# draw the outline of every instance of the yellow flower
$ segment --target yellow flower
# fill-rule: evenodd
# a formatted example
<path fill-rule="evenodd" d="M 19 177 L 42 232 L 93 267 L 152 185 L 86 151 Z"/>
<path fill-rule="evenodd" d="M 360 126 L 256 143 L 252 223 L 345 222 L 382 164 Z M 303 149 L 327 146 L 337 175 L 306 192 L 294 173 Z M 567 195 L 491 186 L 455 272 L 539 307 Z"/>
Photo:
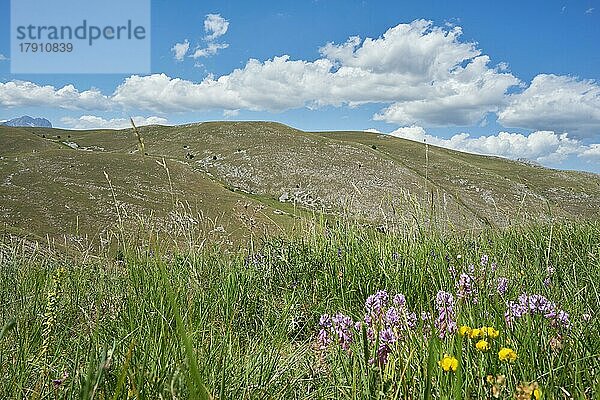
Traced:
<path fill-rule="evenodd" d="M 476 348 L 480 351 L 485 351 L 489 350 L 489 343 L 486 341 L 482 339 L 483 340 L 479 340 L 476 344 Z"/>
<path fill-rule="evenodd" d="M 452 356 L 449 355 L 445 353 L 443 359 L 438 362 L 441 368 L 446 372 L 450 372 L 450 371 L 454 372 L 457 370 L 458 366 L 458 360 Z"/>
<path fill-rule="evenodd" d="M 470 335 L 470 334 L 472 330 L 469 326 L 464 325 L 459 328 L 459 332 L 460 336 Z"/>
<path fill-rule="evenodd" d="M 541 398 L 541 390 L 539 388 L 535 388 L 537 389 L 534 389 L 533 394 L 536 400 L 540 400 Z"/>
<path fill-rule="evenodd" d="M 517 359 L 517 354 L 512 349 L 508 348 L 501 348 L 499 352 L 498 353 L 499 359 L 502 361 L 508 361 L 513 362 Z"/>
<path fill-rule="evenodd" d="M 487 327 L 485 330 L 486 334 L 489 338 L 494 339 L 498 337 L 500 332 L 492 327 Z"/>
<path fill-rule="evenodd" d="M 475 328 L 470 331 L 469 336 L 471 339 L 475 339 L 480 337 L 481 335 L 482 337 L 482 333 L 481 329 L 477 328 Z"/>

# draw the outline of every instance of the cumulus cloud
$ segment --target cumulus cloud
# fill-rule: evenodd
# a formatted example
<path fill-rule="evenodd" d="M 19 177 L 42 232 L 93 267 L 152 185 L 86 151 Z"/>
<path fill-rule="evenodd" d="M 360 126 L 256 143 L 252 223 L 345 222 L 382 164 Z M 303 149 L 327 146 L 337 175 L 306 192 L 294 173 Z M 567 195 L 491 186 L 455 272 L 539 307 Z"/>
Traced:
<path fill-rule="evenodd" d="M 182 62 L 189 49 L 190 45 L 189 41 L 187 39 L 182 43 L 176 43 L 171 49 L 174 55 L 175 60 Z"/>
<path fill-rule="evenodd" d="M 488 112 L 494 112 L 503 101 L 507 89 L 520 81 L 505 70 L 504 64 L 493 68 L 489 66 L 490 60 L 471 43 L 460 43 L 461 30 L 457 27 L 447 30 L 433 26 L 430 21 L 418 20 L 408 24 L 402 24 L 390 29 L 378 39 L 352 37 L 339 46 L 330 42 L 320 49 L 322 57 L 313 61 L 291 60 L 287 54 L 264 61 L 250 59 L 245 66 L 219 78 L 209 77 L 199 83 L 168 77 L 164 75 L 131 76 L 115 92 L 118 101 L 153 110 L 179 108 L 186 110 L 202 109 L 207 107 L 277 111 L 293 108 L 349 105 L 356 106 L 367 103 L 381 103 L 390 105 L 376 115 L 376 119 L 398 124 L 447 125 L 466 125 L 482 120 Z M 157 89 L 163 96 L 156 97 Z M 159 80 L 161 88 L 155 89 Z"/>
<path fill-rule="evenodd" d="M 204 30 L 206 34 L 202 40 L 204 44 L 197 44 L 190 57 L 196 59 L 216 55 L 219 51 L 229 47 L 229 43 L 220 43 L 215 41 L 227 32 L 229 25 L 229 21 L 224 18 L 219 14 L 207 14 L 204 23 Z M 190 44 L 187 39 L 182 43 L 177 43 L 170 49 L 174 54 L 175 61 L 182 61 L 190 48 Z"/>
<path fill-rule="evenodd" d="M 219 14 L 208 14 L 204 21 L 204 29 L 207 34 L 203 39 L 206 43 L 206 47 L 197 46 L 192 56 L 194 59 L 216 55 L 220 50 L 228 48 L 230 44 L 216 42 L 217 39 L 224 35 L 227 31 L 230 23 Z"/>
<path fill-rule="evenodd" d="M 58 89 L 51 85 L 41 86 L 31 82 L 23 81 L 11 81 L 4 83 L 0 83 L 0 105 L 7 107 L 34 106 L 49 107 L 68 109 L 105 110 L 111 108 L 111 99 L 103 94 L 98 90 L 94 88 L 81 92 L 70 84 Z"/>
<path fill-rule="evenodd" d="M 205 38 L 206 41 L 210 42 L 224 35 L 227 31 L 229 26 L 229 22 L 219 14 L 207 14 L 204 23 L 204 29 L 207 34 Z"/>
<path fill-rule="evenodd" d="M 230 46 L 226 43 L 210 43 L 204 48 L 200 48 L 196 49 L 192 56 L 194 59 L 211 56 L 217 54 L 219 50 L 228 48 Z"/>
<path fill-rule="evenodd" d="M 530 85 L 521 93 L 510 95 L 508 105 L 498 113 L 498 120 L 503 126 L 545 130 L 568 130 L 578 136 L 587 136 L 600 131 L 600 87 L 594 80 L 582 80 L 568 76 L 560 76 L 549 74 L 540 74 L 533 79 Z"/>
<path fill-rule="evenodd" d="M 386 108 L 375 115 L 375 119 L 402 125 L 467 125 L 482 120 L 488 112 L 494 112 L 504 100 L 507 88 L 520 83 L 518 79 L 506 70 L 505 63 L 491 68 L 489 57 L 485 55 L 472 43 L 461 42 L 461 27 L 442 28 L 434 26 L 431 21 L 417 20 L 407 24 L 400 24 L 386 31 L 381 37 L 363 39 L 354 35 L 342 44 L 327 43 L 320 49 L 321 57 L 313 61 L 293 60 L 285 55 L 262 61 L 250 59 L 245 66 L 217 78 L 210 76 L 199 82 L 169 77 L 163 74 L 128 77 L 108 99 L 115 105 L 158 112 L 215 109 L 245 109 L 259 111 L 280 111 L 294 108 L 348 105 L 352 107 L 367 103 L 387 104 Z M 213 39 L 225 33 L 227 25 L 220 18 L 207 17 L 207 38 Z M 197 48 L 194 54 L 198 57 L 214 54 L 227 44 L 212 42 L 205 48 Z"/>
<path fill-rule="evenodd" d="M 92 115 L 84 115 L 77 118 L 69 117 L 64 117 L 59 121 L 67 128 L 80 130 L 91 129 L 122 129 L 132 127 L 129 118 L 119 118 L 105 119 L 101 117 Z M 147 117 L 139 116 L 135 116 L 133 119 L 136 126 L 153 125 L 167 125 L 169 121 L 165 118 L 154 116 Z"/>
<path fill-rule="evenodd" d="M 496 135 L 472 137 L 467 133 L 459 133 L 447 139 L 441 138 L 428 134 L 425 129 L 419 126 L 414 125 L 400 128 L 390 133 L 390 135 L 415 141 L 424 142 L 441 147 L 477 154 L 499 156 L 511 159 L 525 159 L 538 162 L 542 164 L 559 163 L 570 156 L 575 156 L 585 158 L 589 160 L 600 157 L 600 144 L 585 145 L 580 140 L 569 137 L 567 133 L 556 133 L 552 131 L 536 131 L 526 136 L 520 133 L 500 132 Z"/>

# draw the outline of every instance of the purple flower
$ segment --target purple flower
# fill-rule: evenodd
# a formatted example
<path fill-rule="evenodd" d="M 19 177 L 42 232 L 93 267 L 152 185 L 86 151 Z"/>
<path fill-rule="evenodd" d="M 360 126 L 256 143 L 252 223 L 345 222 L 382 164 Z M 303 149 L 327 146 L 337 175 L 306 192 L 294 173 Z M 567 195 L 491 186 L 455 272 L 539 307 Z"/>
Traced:
<path fill-rule="evenodd" d="M 354 323 L 352 319 L 344 314 L 338 313 L 332 319 L 332 328 L 331 328 L 337 337 L 340 345 L 344 350 L 348 350 L 351 343 L 353 339 L 353 333 Z"/>
<path fill-rule="evenodd" d="M 396 337 L 392 329 L 391 328 L 387 328 L 383 330 L 382 330 L 380 334 L 380 343 L 389 344 L 395 343 L 396 341 Z"/>
<path fill-rule="evenodd" d="M 486 266 L 488 263 L 489 259 L 488 255 L 485 254 L 481 256 L 481 258 L 480 262 L 481 266 Z"/>
<path fill-rule="evenodd" d="M 453 276 L 451 277 L 455 277 L 457 273 L 456 268 L 455 269 L 454 265 L 450 265 L 448 268 L 448 272 Z"/>
<path fill-rule="evenodd" d="M 505 319 L 508 325 L 511 326 L 513 322 L 527 314 L 533 315 L 540 314 L 545 318 L 551 320 L 551 324 L 556 327 L 561 327 L 566 329 L 570 329 L 569 315 L 565 312 L 557 307 L 555 303 L 551 302 L 543 296 L 538 294 L 529 295 L 525 294 L 521 294 L 516 301 L 509 301 L 507 304 L 507 309 L 505 313 Z"/>
<path fill-rule="evenodd" d="M 384 316 L 384 324 L 387 326 L 391 327 L 398 326 L 400 323 L 400 316 L 396 308 L 395 307 L 391 307 L 389 308 L 388 308 Z"/>
<path fill-rule="evenodd" d="M 506 294 L 508 287 L 508 279 L 504 277 L 499 277 L 497 283 L 497 291 L 500 296 L 504 296 Z"/>
<path fill-rule="evenodd" d="M 52 381 L 54 389 L 57 389 L 65 382 L 69 375 L 68 372 L 65 371 L 62 377 L 58 379 L 53 379 Z"/>
<path fill-rule="evenodd" d="M 551 285 L 551 281 L 550 277 L 546 277 L 543 282 L 543 283 L 545 287 L 549 287 Z"/>
<path fill-rule="evenodd" d="M 454 303 L 454 299 L 451 293 L 439 290 L 436 296 L 436 305 L 439 315 L 434 324 L 439 331 L 439 335 L 442 339 L 446 337 L 446 335 L 455 333 L 457 329 L 455 320 Z"/>
<path fill-rule="evenodd" d="M 460 299 L 471 299 L 475 302 L 477 302 L 476 290 L 474 287 L 474 280 L 473 276 L 465 273 L 462 273 L 459 278 L 459 280 L 456 284 L 457 290 L 457 297 Z"/>
<path fill-rule="evenodd" d="M 332 340 L 326 329 L 320 329 L 318 334 L 317 341 L 318 348 L 322 350 L 326 349 L 330 344 L 331 344 Z"/>
<path fill-rule="evenodd" d="M 319 322 L 319 326 L 323 328 L 330 328 L 332 324 L 331 317 L 327 314 L 325 314 L 321 316 Z"/>
<path fill-rule="evenodd" d="M 379 346 L 377 352 L 377 354 L 380 367 L 387 363 L 388 357 L 392 350 L 392 346 L 396 341 L 396 337 L 392 329 L 388 328 L 381 331 L 379 339 Z"/>
<path fill-rule="evenodd" d="M 399 293 L 400 294 L 396 294 L 393 298 L 393 302 L 396 306 L 403 307 L 406 305 L 406 299 L 404 295 Z"/>
<path fill-rule="evenodd" d="M 387 306 L 389 297 L 387 292 L 385 290 L 381 290 L 368 297 L 365 303 L 365 307 L 368 313 L 377 316 L 382 316 L 383 308 Z"/>
<path fill-rule="evenodd" d="M 496 262 L 492 262 L 491 264 L 491 268 L 490 269 L 492 273 L 496 272 L 497 268 L 497 266 Z"/>
<path fill-rule="evenodd" d="M 317 339 L 317 343 L 320 349 L 326 349 L 335 339 L 344 350 L 348 350 L 353 340 L 355 327 L 354 321 L 349 317 L 343 314 L 339 313 L 332 317 L 327 314 L 322 315 L 319 322 L 320 330 Z"/>

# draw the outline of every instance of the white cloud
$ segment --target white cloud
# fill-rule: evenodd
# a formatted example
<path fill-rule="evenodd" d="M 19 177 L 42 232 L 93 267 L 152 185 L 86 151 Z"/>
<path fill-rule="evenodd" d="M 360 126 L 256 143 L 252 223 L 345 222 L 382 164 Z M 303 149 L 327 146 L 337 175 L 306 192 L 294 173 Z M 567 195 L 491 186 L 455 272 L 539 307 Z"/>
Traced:
<path fill-rule="evenodd" d="M 526 136 L 520 133 L 500 132 L 496 135 L 472 137 L 467 133 L 459 133 L 448 139 L 441 138 L 428 134 L 425 129 L 419 126 L 414 125 L 400 128 L 389 134 L 398 137 L 426 143 L 455 150 L 478 154 L 499 156 L 512 159 L 526 159 L 544 164 L 553 163 L 560 163 L 570 156 L 575 156 L 590 159 L 600 157 L 600 144 L 585 145 L 581 141 L 569 137 L 567 133 L 558 134 L 551 131 L 536 131 Z"/>
<path fill-rule="evenodd" d="M 58 89 L 51 85 L 41 86 L 31 82 L 23 81 L 11 81 L 4 83 L 0 83 L 0 105 L 6 107 L 37 106 L 70 109 L 105 110 L 111 108 L 111 101 L 109 97 L 105 96 L 98 90 L 94 88 L 81 92 L 70 84 Z"/>
<path fill-rule="evenodd" d="M 176 43 L 171 49 L 171 50 L 174 54 L 174 56 L 175 60 L 179 61 L 183 61 L 183 60 L 189 49 L 190 45 L 189 41 L 187 39 L 182 43 Z"/>
<path fill-rule="evenodd" d="M 0 53 L 0 61 L 7 61 L 8 59 L 7 57 Z"/>
<path fill-rule="evenodd" d="M 364 132 L 373 133 L 382 133 L 382 132 L 375 128 L 367 128 L 369 129 L 365 129 Z"/>
<path fill-rule="evenodd" d="M 592 14 L 594 10 L 594 8 L 592 7 L 590 8 L 588 8 L 585 12 L 585 14 Z"/>
<path fill-rule="evenodd" d="M 196 49 L 192 56 L 195 59 L 202 57 L 206 57 L 211 56 L 217 54 L 219 50 L 228 48 L 230 46 L 226 43 L 209 43 L 207 47 L 205 48 L 200 48 Z"/>
<path fill-rule="evenodd" d="M 446 29 L 433 26 L 430 21 L 417 20 L 407 24 L 401 24 L 386 31 L 382 37 L 361 39 L 355 35 L 339 46 L 330 42 L 320 49 L 322 57 L 312 61 L 292 60 L 286 55 L 262 62 L 251 58 L 244 67 L 217 78 L 210 76 L 199 83 L 159 74 L 144 76 L 130 76 L 104 101 L 127 108 L 137 108 L 156 112 L 216 109 L 243 109 L 269 111 L 280 111 L 293 108 L 349 105 L 353 107 L 367 103 L 381 103 L 390 105 L 376 115 L 376 119 L 406 125 L 416 123 L 424 125 L 464 125 L 482 120 L 486 113 L 495 111 L 503 100 L 506 89 L 520 81 L 505 70 L 505 66 L 488 68 L 489 59 L 471 43 L 460 43 L 461 28 Z M 207 18 L 210 37 L 226 32 L 225 24 L 218 24 L 219 18 Z M 197 57 L 213 54 L 227 44 L 209 43 L 209 47 L 195 51 Z M 53 104 L 52 96 L 44 96 L 49 105 Z M 4 103 L 15 101 L 9 96 L 4 98 Z M 92 104 L 89 100 L 87 105 L 79 107 L 89 109 Z M 73 96 L 73 106 L 77 105 L 77 96 Z"/>
<path fill-rule="evenodd" d="M 61 123 L 67 128 L 80 130 L 91 129 L 118 129 L 131 128 L 131 123 L 129 118 L 121 118 L 105 119 L 101 117 L 92 115 L 83 115 L 78 118 L 66 117 L 61 118 Z M 153 125 L 167 125 L 168 123 L 167 119 L 165 118 L 154 116 L 147 117 L 135 116 L 133 119 L 136 126 Z"/>
<path fill-rule="evenodd" d="M 535 77 L 528 88 L 521 93 L 510 95 L 508 105 L 498 113 L 498 121 L 504 126 L 546 130 L 568 130 L 577 136 L 587 136 L 600 131 L 600 86 L 592 80 L 580 80 L 575 77 L 540 74 Z"/>
<path fill-rule="evenodd" d="M 210 42 L 224 35 L 227 31 L 230 23 L 219 14 L 207 14 L 204 23 L 204 29 L 207 34 L 205 38 L 206 42 Z"/>
<path fill-rule="evenodd" d="M 351 37 L 346 43 L 339 45 L 328 43 L 320 49 L 323 57 L 313 61 L 292 60 L 286 54 L 263 62 L 251 58 L 244 67 L 217 78 L 209 77 L 199 83 L 158 75 L 129 77 L 116 91 L 116 99 L 120 102 L 152 110 L 171 109 L 192 110 L 215 108 L 279 111 L 292 108 L 348 105 L 357 106 L 366 103 L 384 103 L 391 104 L 375 118 L 404 125 L 415 123 L 425 125 L 465 125 L 482 120 L 488 112 L 494 112 L 502 102 L 507 88 L 520 82 L 505 70 L 505 64 L 498 68 L 488 68 L 489 58 L 476 49 L 474 44 L 459 42 L 461 31 L 458 27 L 447 30 L 433 26 L 429 21 L 418 20 L 392 28 L 378 39 Z M 201 50 L 199 56 L 208 53 Z"/>
<path fill-rule="evenodd" d="M 590 161 L 600 162 L 600 144 L 593 144 L 589 146 L 580 154 L 580 157 L 587 159 Z"/>
<path fill-rule="evenodd" d="M 239 110 L 237 109 L 233 110 L 224 110 L 223 112 L 223 116 L 226 118 L 230 118 L 235 117 L 239 115 Z"/>
<path fill-rule="evenodd" d="M 207 14 L 204 23 L 204 30 L 207 35 L 203 39 L 207 46 L 196 45 L 194 52 L 190 56 L 195 59 L 216 55 L 220 50 L 228 48 L 230 44 L 216 42 L 215 40 L 224 35 L 227 31 L 230 23 L 219 14 Z M 185 56 L 188 52 L 190 47 L 190 42 L 186 39 L 183 43 L 177 43 L 170 49 L 174 54 L 175 61 L 183 61 Z M 197 63 L 196 62 L 196 66 L 202 65 Z"/>

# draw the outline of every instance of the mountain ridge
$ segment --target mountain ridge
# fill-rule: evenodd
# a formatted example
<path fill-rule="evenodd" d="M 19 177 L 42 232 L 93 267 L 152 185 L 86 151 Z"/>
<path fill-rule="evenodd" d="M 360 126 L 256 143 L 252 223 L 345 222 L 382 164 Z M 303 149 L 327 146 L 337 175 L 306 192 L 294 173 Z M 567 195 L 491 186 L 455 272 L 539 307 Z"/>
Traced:
<path fill-rule="evenodd" d="M 50 121 L 44 118 L 35 118 L 26 115 L 1 122 L 0 121 L 0 125 L 16 127 L 37 127 L 52 128 L 52 125 Z"/>

